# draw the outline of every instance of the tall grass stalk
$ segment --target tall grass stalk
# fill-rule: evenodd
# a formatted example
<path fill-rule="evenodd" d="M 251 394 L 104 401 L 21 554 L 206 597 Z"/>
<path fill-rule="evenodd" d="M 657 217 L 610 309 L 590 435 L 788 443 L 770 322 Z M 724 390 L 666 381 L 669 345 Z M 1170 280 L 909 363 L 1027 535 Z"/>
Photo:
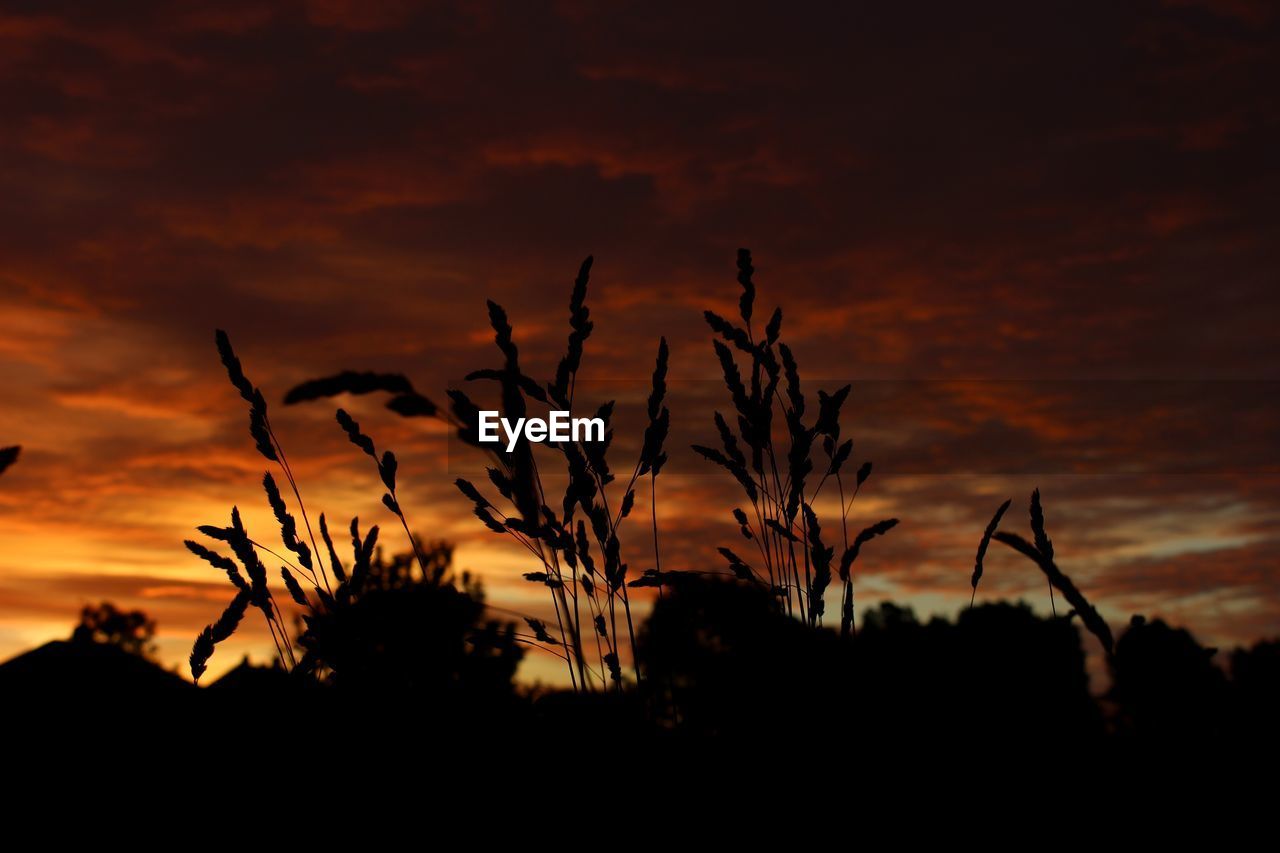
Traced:
<path fill-rule="evenodd" d="M 652 584 L 630 582 L 620 534 L 635 505 L 637 481 L 649 475 L 655 565 L 660 565 L 657 534 L 656 480 L 667 460 L 664 449 L 671 417 L 664 403 L 669 352 L 664 338 L 659 344 L 647 410 L 648 420 L 641 451 L 621 489 L 607 457 L 613 436 L 614 400 L 602 404 L 593 415 L 606 423 L 604 442 L 573 441 L 546 444 L 544 454 L 567 474 L 567 488 L 554 507 L 548 497 L 535 448 L 522 439 L 510 453 L 478 443 L 478 407 L 464 391 L 450 391 L 451 407 L 462 440 L 488 451 L 494 463 L 486 472 L 498 498 L 489 498 L 468 480 L 459 478 L 455 485 L 473 503 L 473 511 L 490 530 L 513 538 L 536 559 L 541 570 L 525 573 L 525 579 L 548 587 L 571 683 L 576 690 L 623 689 L 622 654 L 630 654 L 637 686 L 645 680 L 636 654 L 635 629 L 629 587 Z M 524 373 L 508 315 L 498 303 L 488 302 L 490 322 L 503 362 L 501 367 L 472 371 L 466 379 L 497 384 L 505 418 L 525 417 L 531 409 L 575 412 L 575 391 L 586 343 L 594 328 L 585 299 L 593 260 L 589 256 L 581 266 L 570 296 L 568 346 L 552 380 L 540 382 Z M 595 659 L 591 661 L 582 636 L 584 618 L 595 637 Z M 660 567 L 645 572 L 648 579 L 661 575 Z M 620 634 L 619 616 L 626 632 L 625 646 Z"/>
<path fill-rule="evenodd" d="M 751 515 L 735 508 L 734 516 L 744 537 L 755 542 L 762 570 L 722 547 L 730 573 L 745 582 L 766 585 L 782 609 L 814 627 L 824 624 L 825 594 L 831 582 L 835 548 L 826 544 L 814 504 L 825 484 L 834 478 L 840 504 L 840 538 L 842 551 L 837 570 L 842 586 L 841 631 L 847 636 L 854 631 L 852 566 L 864 543 L 896 526 L 897 519 L 887 519 L 865 529 L 850 542 L 848 524 L 853 503 L 871 471 L 871 462 L 862 463 L 855 476 L 855 486 L 848 500 L 842 475 L 854 449 L 852 439 L 842 439 L 840 417 L 853 388 L 846 384 L 833 392 L 817 391 L 817 412 L 812 412 L 802 387 L 799 368 L 792 351 L 781 339 L 783 311 L 776 308 L 758 337 L 753 322 L 756 291 L 751 253 L 741 248 L 737 260 L 737 278 L 742 290 L 739 300 L 741 326 L 708 309 L 703 316 L 716 337 L 712 344 L 733 409 L 732 421 L 717 410 L 713 418 L 720 446 L 693 445 L 693 451 L 732 474 L 751 507 Z"/>
<path fill-rule="evenodd" d="M 358 518 L 351 521 L 353 564 L 349 575 L 339 559 L 323 513 L 318 521 L 325 549 L 322 553 L 308 518 L 298 484 L 280 441 L 271 427 L 264 394 L 248 380 L 225 332 L 218 330 L 214 341 L 233 385 L 249 405 L 249 431 L 261 456 L 277 464 L 288 482 L 302 517 L 308 540 L 300 539 L 298 526 L 271 472 L 265 473 L 262 482 L 267 501 L 279 525 L 281 540 L 291 559 L 250 537 L 242 522 L 237 508 L 233 508 L 230 527 L 207 525 L 197 528 L 204 536 L 230 545 L 234 560 L 190 539 L 185 543 L 193 554 L 225 572 L 238 593 L 219 620 L 199 633 L 189 658 L 193 678 L 200 679 L 217 644 L 228 638 L 238 627 L 246 602 L 262 611 L 279 661 L 288 670 L 315 676 L 322 665 L 310 652 L 299 658 L 259 553 L 267 554 L 281 561 L 280 578 L 291 600 L 303 611 L 303 621 L 350 606 L 362 596 L 373 566 L 379 530 L 376 524 L 361 535 Z M 303 384 L 289 393 L 285 401 L 291 403 L 342 392 L 365 393 L 372 390 L 391 390 L 397 394 L 387 406 L 403 416 L 440 416 L 433 403 L 415 392 L 401 377 L 370 374 L 347 374 Z M 378 455 L 372 441 L 345 411 L 339 408 L 336 418 L 350 440 L 373 458 L 386 491 L 382 504 L 397 517 L 407 536 L 424 582 L 437 585 L 444 580 L 445 565 L 430 567 L 402 509 L 397 489 L 398 460 L 390 450 Z M 560 656 L 531 636 L 521 640 Z M 299 577 L 311 586 L 310 594 L 299 581 Z"/>
<path fill-rule="evenodd" d="M 1015 533 L 996 531 L 993 538 L 1025 556 L 1038 566 L 1045 575 L 1051 588 L 1056 588 L 1073 608 L 1072 614 L 1079 616 L 1086 629 L 1094 634 L 1109 657 L 1114 651 L 1113 635 L 1107 622 L 1065 573 L 1058 568 L 1051 543 L 1045 531 L 1043 511 L 1040 502 L 1039 489 L 1033 492 L 1031 503 L 1031 515 L 1035 545 Z"/>

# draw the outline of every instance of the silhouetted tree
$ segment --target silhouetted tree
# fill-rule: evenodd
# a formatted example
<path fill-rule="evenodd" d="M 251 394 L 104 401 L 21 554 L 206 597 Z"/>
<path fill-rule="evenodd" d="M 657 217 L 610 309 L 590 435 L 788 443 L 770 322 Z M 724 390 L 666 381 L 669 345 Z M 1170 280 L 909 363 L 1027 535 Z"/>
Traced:
<path fill-rule="evenodd" d="M 99 643 L 117 646 L 128 653 L 143 657 L 150 657 L 155 649 L 153 641 L 157 624 L 142 611 L 121 611 L 108 601 L 96 606 L 86 606 L 82 609 L 79 622 L 73 631 L 71 641 L 82 643 Z"/>
<path fill-rule="evenodd" d="M 671 586 L 641 631 L 641 660 L 652 681 L 673 692 L 680 728 L 695 734 L 729 734 L 780 730 L 812 731 L 825 719 L 837 720 L 846 737 L 963 743 L 1012 744 L 1039 737 L 1080 741 L 1102 735 L 1101 719 L 1089 692 L 1079 634 L 1067 619 L 1041 619 L 1024 605 L 995 604 L 968 610 L 954 623 L 938 618 L 922 624 L 910 610 L 887 603 L 866 612 L 861 632 L 843 638 L 830 629 L 815 629 L 787 616 L 775 597 L 756 585 L 688 577 Z"/>
<path fill-rule="evenodd" d="M 359 596 L 333 609 L 313 611 L 303 616 L 304 629 L 296 642 L 306 653 L 303 668 L 340 687 L 416 689 L 430 692 L 437 698 L 471 703 L 514 697 L 514 674 L 522 655 L 512 625 L 485 618 L 484 592 L 480 582 L 464 572 L 456 581 L 449 575 L 453 549 L 445 543 L 423 548 L 422 562 L 409 553 L 384 559 L 380 553 L 370 564 L 367 580 Z"/>
<path fill-rule="evenodd" d="M 1224 733 L 1227 708 L 1227 685 L 1224 673 L 1211 661 L 1216 650 L 1202 647 L 1187 630 L 1171 627 L 1159 619 L 1148 621 L 1143 616 L 1134 616 L 1118 642 L 1111 663 L 1113 683 L 1109 696 L 1117 707 L 1116 725 L 1119 735 L 1160 742 L 1174 737 L 1182 744 L 1216 739 Z"/>
<path fill-rule="evenodd" d="M 1261 641 L 1249 649 L 1237 649 L 1232 655 L 1230 663 L 1234 718 L 1240 726 L 1237 736 L 1259 739 L 1264 737 L 1271 742 L 1276 740 L 1275 725 L 1280 716 L 1280 640 Z"/>
<path fill-rule="evenodd" d="M 831 632 L 812 629 L 785 613 L 775 597 L 758 585 L 698 576 L 672 574 L 666 590 L 639 632 L 639 654 L 642 671 L 647 672 L 651 689 L 667 692 L 665 701 L 652 703 L 656 706 L 673 705 L 682 730 L 698 734 L 745 734 L 806 711 L 823 682 L 823 671 L 836 660 L 836 636 Z"/>

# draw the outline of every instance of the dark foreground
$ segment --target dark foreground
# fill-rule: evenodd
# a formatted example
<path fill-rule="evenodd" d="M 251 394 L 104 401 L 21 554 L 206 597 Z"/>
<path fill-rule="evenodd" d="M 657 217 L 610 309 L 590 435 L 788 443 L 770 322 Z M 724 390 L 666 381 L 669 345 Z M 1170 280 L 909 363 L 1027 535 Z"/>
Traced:
<path fill-rule="evenodd" d="M 12 711 L 41 708 L 73 713 L 85 725 L 145 737 L 170 733 L 199 741 L 244 729 L 264 737 L 336 726 L 372 743 L 400 735 L 448 740 L 452 747 L 477 739 L 551 744 L 747 743 L 765 759 L 787 754 L 850 755 L 932 746 L 946 750 L 1128 753 L 1134 751 L 1249 757 L 1274 745 L 1280 701 L 1280 644 L 1270 641 L 1216 657 L 1184 631 L 1136 618 L 1120 635 L 1109 663 L 1111 686 L 1099 696 L 1090 691 L 1080 633 L 1071 618 L 1039 618 L 1023 605 L 987 604 L 962 613 L 956 621 L 919 622 L 911 612 L 887 603 L 868 613 L 854 638 L 807 626 L 781 613 L 751 586 L 705 581 L 689 583 L 664 597 L 639 632 L 641 684 L 579 693 L 521 688 L 512 679 L 520 654 L 479 645 L 410 619 L 394 631 L 397 645 L 389 646 L 361 630 L 369 645 L 324 680 L 244 664 L 202 689 L 115 645 L 82 638 L 48 645 L 0 666 L 0 691 Z"/>

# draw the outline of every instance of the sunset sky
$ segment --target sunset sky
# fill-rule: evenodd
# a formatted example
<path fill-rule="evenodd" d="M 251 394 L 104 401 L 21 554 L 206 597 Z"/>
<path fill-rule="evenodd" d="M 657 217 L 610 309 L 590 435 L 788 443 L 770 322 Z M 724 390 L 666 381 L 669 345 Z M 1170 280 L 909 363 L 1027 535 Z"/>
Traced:
<path fill-rule="evenodd" d="M 1139 3 L 854 4 L 458 3 L 341 2 L 102 3 L 0 2 L 0 445 L 22 444 L 22 459 L 0 479 L 0 659 L 69 632 L 81 605 L 102 600 L 144 609 L 159 621 L 161 658 L 175 666 L 232 594 L 224 578 L 186 553 L 181 541 L 240 505 L 251 533 L 274 536 L 243 405 L 216 359 L 212 330 L 227 329 L 252 380 L 262 387 L 310 508 L 382 524 L 399 549 L 374 471 L 334 425 L 332 404 L 283 408 L 281 397 L 298 381 L 346 368 L 403 372 L 433 399 L 470 370 L 497 364 L 484 299 L 506 306 L 530 372 L 550 376 L 565 346 L 570 285 L 584 255 L 595 255 L 585 386 L 599 397 L 644 394 L 659 336 L 671 343 L 673 444 L 711 443 L 711 405 L 728 408 L 701 310 L 736 311 L 735 249 L 754 251 L 761 312 L 779 304 L 809 392 L 855 383 L 844 429 L 876 470 L 855 507 L 854 526 L 897 515 L 903 523 L 859 559 L 859 606 L 889 598 L 948 615 L 967 604 L 974 548 L 996 505 L 1014 497 L 1007 528 L 1025 531 L 1028 493 L 1040 487 L 1060 563 L 1117 627 L 1133 613 L 1164 616 L 1222 647 L 1280 633 L 1280 343 L 1280 108 L 1280 22 L 1268 3 L 1234 0 Z M 436 423 L 400 419 L 369 397 L 344 401 L 381 445 L 401 456 L 402 503 L 421 535 L 457 542 L 457 565 L 482 574 L 494 605 L 539 614 L 546 592 L 519 577 L 536 568 L 478 524 L 450 481 L 470 464 Z M 720 567 L 715 544 L 734 545 L 734 485 L 680 450 L 658 486 L 665 567 Z M 1047 610 L 1043 579 L 1019 556 L 993 549 L 981 597 L 1018 596 Z M 256 623 L 217 651 L 212 673 L 271 647 Z M 646 568 L 644 530 L 636 530 L 634 573 Z M 556 677 L 545 662 L 530 658 L 525 678 Z M 634 449 L 638 425 L 617 452 Z"/>

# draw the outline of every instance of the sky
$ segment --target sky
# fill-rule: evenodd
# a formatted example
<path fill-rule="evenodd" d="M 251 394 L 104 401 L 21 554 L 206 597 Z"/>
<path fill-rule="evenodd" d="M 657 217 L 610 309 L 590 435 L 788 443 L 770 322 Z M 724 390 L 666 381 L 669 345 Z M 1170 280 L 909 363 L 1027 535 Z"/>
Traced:
<path fill-rule="evenodd" d="M 855 505 L 852 527 L 894 515 L 903 522 L 859 559 L 858 602 L 905 601 L 922 614 L 953 614 L 967 603 L 974 548 L 996 506 L 1014 498 L 1007 527 L 1027 533 L 1027 495 L 1040 487 L 1060 564 L 1117 627 L 1135 613 L 1168 618 L 1223 649 L 1280 633 L 1280 413 L 1275 402 L 1280 369 L 1280 158 L 1280 33 L 1274 9 L 1248 0 L 965 4 L 509 3 L 226 2 L 213 5 L 3 1 L 0 23 L 0 445 L 22 444 L 22 459 L 0 479 L 0 658 L 69 633 L 80 606 L 105 599 L 157 618 L 161 659 L 174 666 L 231 595 L 224 577 L 188 556 L 181 541 L 240 505 L 251 531 L 274 532 L 259 484 L 264 467 L 247 434 L 244 408 L 217 361 L 212 330 L 227 329 L 252 380 L 262 387 L 310 508 L 383 524 L 394 540 L 375 471 L 338 431 L 330 404 L 283 408 L 280 398 L 298 381 L 348 368 L 402 372 L 434 399 L 472 369 L 497 365 L 484 300 L 506 306 L 529 371 L 549 376 L 566 345 L 569 287 L 583 257 L 595 256 L 589 303 L 596 326 L 581 375 L 597 398 L 643 396 L 660 335 L 671 344 L 673 445 L 712 441 L 711 407 L 728 408 L 702 310 L 736 310 L 735 250 L 753 250 L 761 314 L 779 304 L 809 392 L 854 383 L 844 429 L 876 470 Z M 457 543 L 456 565 L 480 574 L 494 606 L 542 614 L 543 591 L 520 578 L 536 567 L 480 526 L 450 482 L 476 464 L 433 422 L 400 419 L 369 397 L 341 401 L 401 463 L 401 501 L 420 535 Z M 735 486 L 679 448 L 658 487 L 664 567 L 719 567 L 715 546 L 735 544 Z M 993 551 L 980 594 L 1048 606 L 1042 578 L 1016 554 Z M 271 647 L 256 624 L 218 650 L 212 673 Z M 618 454 L 633 451 L 642 427 L 619 420 Z M 525 678 L 556 678 L 554 667 L 531 656 Z M 652 559 L 637 528 L 633 573 Z"/>

